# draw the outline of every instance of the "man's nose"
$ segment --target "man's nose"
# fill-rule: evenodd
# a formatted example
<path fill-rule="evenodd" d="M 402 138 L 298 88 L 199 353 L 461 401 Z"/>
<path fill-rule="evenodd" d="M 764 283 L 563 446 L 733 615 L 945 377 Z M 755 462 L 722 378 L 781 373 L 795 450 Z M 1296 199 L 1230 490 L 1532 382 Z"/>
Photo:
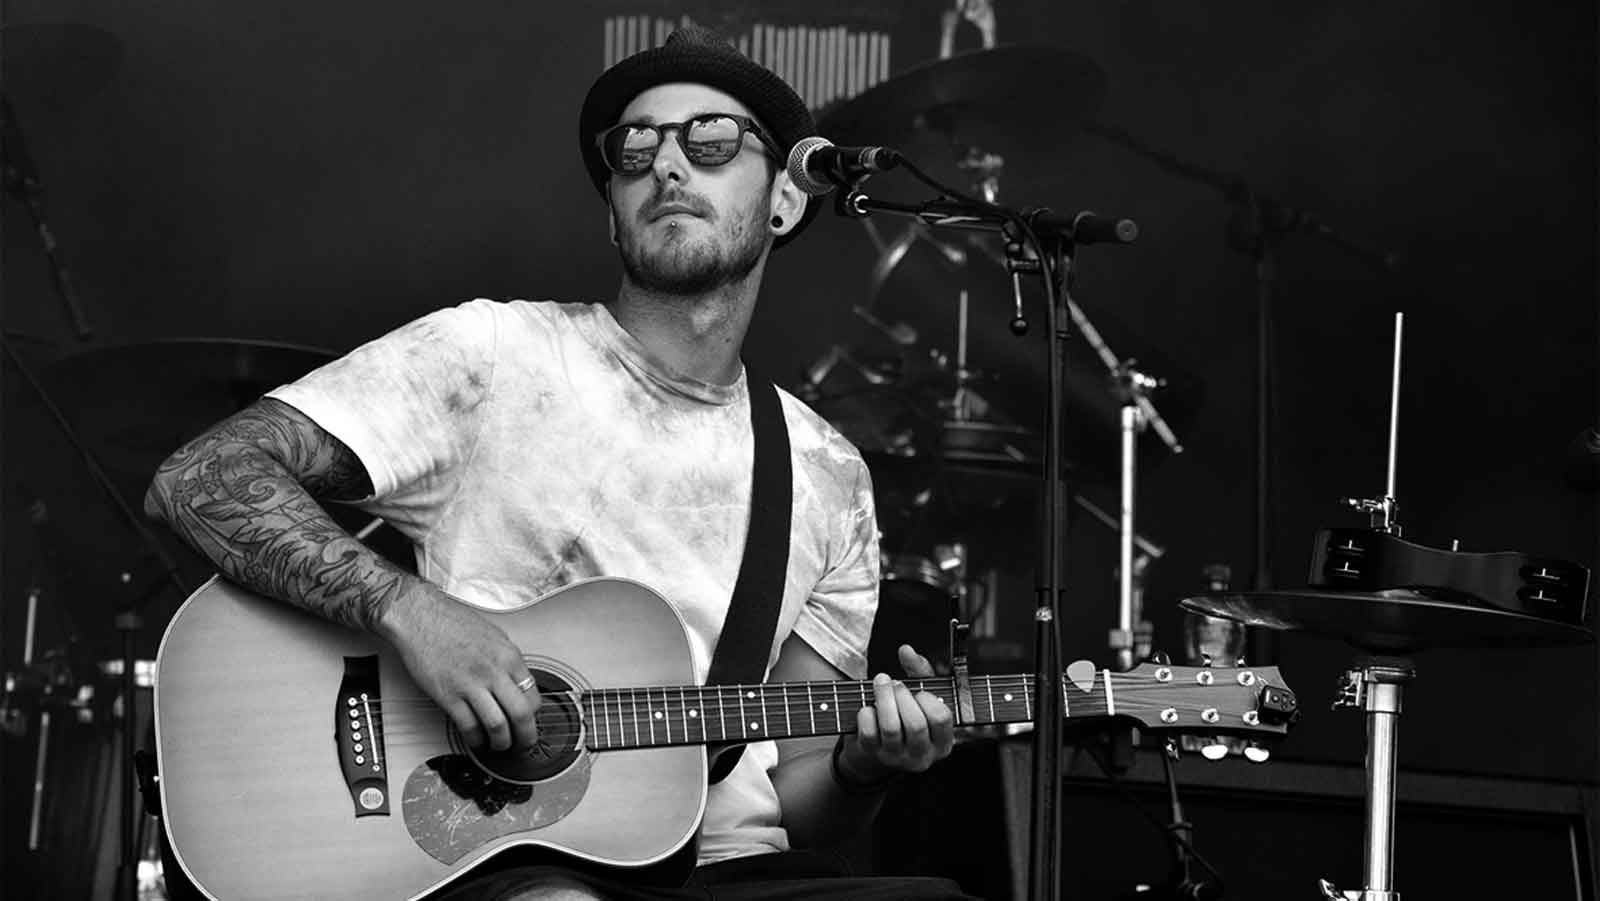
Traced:
<path fill-rule="evenodd" d="M 674 131 L 663 134 L 662 144 L 658 149 L 652 167 L 653 176 L 660 182 L 674 181 L 681 182 L 685 181 L 690 170 L 690 165 L 679 143 L 677 133 Z"/>

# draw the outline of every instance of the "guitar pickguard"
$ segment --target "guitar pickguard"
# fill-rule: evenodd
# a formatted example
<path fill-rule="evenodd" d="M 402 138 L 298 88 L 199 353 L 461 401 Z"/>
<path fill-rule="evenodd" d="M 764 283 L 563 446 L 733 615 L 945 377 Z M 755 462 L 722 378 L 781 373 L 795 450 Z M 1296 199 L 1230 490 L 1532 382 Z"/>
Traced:
<path fill-rule="evenodd" d="M 576 808 L 588 789 L 593 757 L 583 753 L 557 777 L 531 785 L 512 783 L 490 776 L 464 754 L 445 754 L 430 759 L 426 765 L 415 769 L 405 783 L 401 803 L 405 826 L 419 848 L 442 863 L 452 864 L 491 840 L 509 834 L 540 829 L 560 820 Z"/>

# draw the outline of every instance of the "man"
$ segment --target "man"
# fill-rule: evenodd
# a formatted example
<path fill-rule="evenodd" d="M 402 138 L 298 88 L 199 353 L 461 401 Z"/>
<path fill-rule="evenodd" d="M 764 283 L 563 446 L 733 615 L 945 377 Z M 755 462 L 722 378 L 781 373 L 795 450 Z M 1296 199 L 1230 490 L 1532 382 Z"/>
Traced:
<path fill-rule="evenodd" d="M 672 601 L 689 629 L 697 674 L 703 679 L 729 605 L 751 512 L 751 394 L 739 356 L 769 251 L 794 236 L 817 212 L 781 169 L 789 147 L 815 128 L 804 104 L 789 86 L 709 32 L 689 26 L 658 48 L 622 61 L 595 81 L 580 116 L 580 144 L 588 170 L 608 204 L 611 236 L 623 264 L 622 287 L 609 305 L 477 301 L 426 316 L 281 389 L 182 448 L 161 466 L 145 506 L 244 586 L 381 636 L 470 744 L 502 749 L 534 742 L 539 700 L 520 649 L 473 607 L 515 608 L 574 580 L 600 575 L 633 577 Z M 709 789 L 696 884 L 722 884 L 756 873 L 767 882 L 717 889 L 714 897 L 961 897 L 950 882 L 836 880 L 819 886 L 786 878 L 816 865 L 787 851 L 849 836 L 873 816 L 894 773 L 923 770 L 951 751 L 952 712 L 937 698 L 880 675 L 850 737 L 751 744 L 728 776 Z M 778 624 L 768 655 L 772 682 L 863 678 L 879 563 L 870 479 L 857 451 L 791 396 L 780 396 L 794 473 L 792 529 Z M 451 898 L 617 897 L 629 890 L 574 873 L 543 868 L 492 875 L 449 888 Z M 402 530 L 417 546 L 418 576 L 385 562 L 334 525 L 317 501 L 355 502 Z M 925 660 L 904 646 L 900 661 L 913 676 L 932 675 Z"/>

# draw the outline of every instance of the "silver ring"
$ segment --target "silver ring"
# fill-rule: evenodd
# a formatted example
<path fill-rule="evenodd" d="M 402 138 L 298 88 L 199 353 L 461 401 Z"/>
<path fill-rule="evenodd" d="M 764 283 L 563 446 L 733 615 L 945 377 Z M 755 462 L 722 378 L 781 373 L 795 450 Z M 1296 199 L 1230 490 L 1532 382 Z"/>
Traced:
<path fill-rule="evenodd" d="M 516 687 L 524 693 L 530 690 L 535 685 L 535 679 L 534 675 L 530 673 L 527 677 L 517 682 Z"/>

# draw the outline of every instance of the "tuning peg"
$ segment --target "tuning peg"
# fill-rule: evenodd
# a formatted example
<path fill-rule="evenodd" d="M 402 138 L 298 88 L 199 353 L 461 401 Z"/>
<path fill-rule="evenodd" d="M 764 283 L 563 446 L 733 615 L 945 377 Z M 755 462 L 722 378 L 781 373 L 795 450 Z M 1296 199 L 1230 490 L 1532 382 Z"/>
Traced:
<path fill-rule="evenodd" d="M 1210 654 L 1202 652 L 1200 655 L 1201 661 L 1201 666 L 1210 668 L 1213 664 L 1213 660 Z"/>
<path fill-rule="evenodd" d="M 1244 655 L 1241 655 L 1236 658 L 1234 665 L 1239 668 L 1244 668 L 1248 666 L 1247 660 Z"/>
<path fill-rule="evenodd" d="M 1252 741 L 1247 743 L 1243 750 L 1243 754 L 1246 759 L 1253 763 L 1265 763 L 1269 758 L 1271 753 L 1269 749 L 1256 742 Z"/>
<path fill-rule="evenodd" d="M 1158 651 L 1153 652 L 1150 656 L 1148 662 L 1157 666 L 1167 666 L 1171 665 L 1171 659 L 1169 655 L 1163 651 Z"/>
<path fill-rule="evenodd" d="M 1228 746 L 1222 742 L 1220 738 L 1213 736 L 1207 741 L 1210 742 L 1201 747 L 1200 752 L 1203 757 L 1208 760 L 1215 761 L 1225 758 L 1228 754 Z"/>

